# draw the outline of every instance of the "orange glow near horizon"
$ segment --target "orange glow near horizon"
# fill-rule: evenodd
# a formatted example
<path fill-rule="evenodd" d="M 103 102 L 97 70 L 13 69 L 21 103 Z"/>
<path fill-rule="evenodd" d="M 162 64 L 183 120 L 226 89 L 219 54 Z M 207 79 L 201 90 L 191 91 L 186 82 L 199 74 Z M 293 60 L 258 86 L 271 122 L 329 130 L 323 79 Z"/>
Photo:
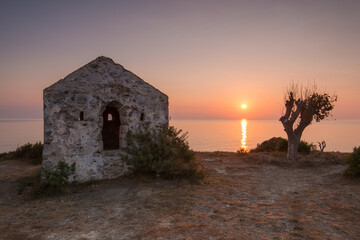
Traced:
<path fill-rule="evenodd" d="M 202 1 L 148 1 L 94 1 L 91 5 L 84 1 L 74 4 L 70 1 L 45 1 L 40 4 L 34 4 L 29 1 L 3 1 L 2 32 L 12 34 L 3 34 L 0 44 L 0 118 L 41 118 L 43 109 L 43 90 L 98 57 L 107 56 L 169 97 L 169 116 L 174 119 L 251 119 L 279 119 L 284 108 L 284 91 L 291 81 L 305 84 L 314 81 L 320 91 L 325 90 L 331 95 L 335 92 L 340 98 L 331 114 L 336 118 L 360 119 L 360 108 L 354 108 L 354 102 L 360 102 L 360 70 L 360 50 L 359 43 L 360 1 L 351 1 L 347 4 L 333 4 L 326 1 L 292 1 L 275 0 L 271 1 L 218 1 L 208 1 L 205 11 Z"/>
<path fill-rule="evenodd" d="M 246 96 L 248 100 L 244 103 L 245 101 L 237 99 L 237 96 L 228 96 L 228 98 L 221 96 L 212 99 L 206 98 L 198 101 L 201 103 L 195 102 L 191 103 L 188 99 L 180 99 L 175 102 L 175 100 L 170 103 L 170 116 L 174 119 L 239 119 L 237 120 L 246 119 L 277 119 L 281 112 L 282 104 L 272 100 L 275 97 L 271 96 L 268 97 L 263 93 L 263 99 L 257 99 L 255 93 L 253 98 L 250 94 Z M 247 105 L 245 109 L 242 106 L 243 104 Z M 277 95 L 281 96 L 281 92 Z"/>

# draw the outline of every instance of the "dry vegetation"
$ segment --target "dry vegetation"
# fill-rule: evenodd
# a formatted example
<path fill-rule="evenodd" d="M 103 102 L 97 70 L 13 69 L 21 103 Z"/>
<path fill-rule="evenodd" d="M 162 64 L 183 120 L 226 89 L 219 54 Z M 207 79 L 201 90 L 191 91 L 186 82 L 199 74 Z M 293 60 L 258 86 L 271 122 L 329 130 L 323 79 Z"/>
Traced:
<path fill-rule="evenodd" d="M 239 155 L 233 153 L 196 153 L 204 167 L 207 175 L 201 182 L 193 182 L 186 180 L 167 180 L 145 176 L 139 176 L 135 178 L 125 178 L 73 187 L 69 193 L 59 197 L 48 197 L 32 200 L 16 193 L 16 178 L 30 174 L 39 168 L 23 161 L 6 160 L 0 163 L 0 239 L 164 239 L 359 239 L 360 231 L 358 224 L 360 220 L 360 181 L 342 176 L 342 172 L 346 167 L 343 161 L 345 154 L 335 153 L 314 153 L 302 157 L 296 162 L 287 162 L 285 154 L 254 153 Z"/>

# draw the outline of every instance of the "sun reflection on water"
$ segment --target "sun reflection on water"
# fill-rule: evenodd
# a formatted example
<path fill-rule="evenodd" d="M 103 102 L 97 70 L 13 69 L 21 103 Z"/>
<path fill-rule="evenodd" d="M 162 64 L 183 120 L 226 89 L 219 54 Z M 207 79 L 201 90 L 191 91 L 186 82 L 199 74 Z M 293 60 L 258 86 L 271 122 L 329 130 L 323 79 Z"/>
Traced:
<path fill-rule="evenodd" d="M 242 138 L 241 139 L 241 147 L 240 149 L 245 152 L 247 152 L 247 141 L 246 143 L 247 137 L 247 121 L 246 119 L 242 119 L 241 122 L 241 131 L 242 129 L 241 134 Z"/>

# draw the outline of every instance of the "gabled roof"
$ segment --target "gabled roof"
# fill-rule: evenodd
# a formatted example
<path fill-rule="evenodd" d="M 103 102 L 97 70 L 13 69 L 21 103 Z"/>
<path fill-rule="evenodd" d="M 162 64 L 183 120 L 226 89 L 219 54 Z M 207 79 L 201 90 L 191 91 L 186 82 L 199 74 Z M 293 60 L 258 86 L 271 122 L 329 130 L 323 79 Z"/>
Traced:
<path fill-rule="evenodd" d="M 44 89 L 44 92 L 52 90 L 62 90 L 67 89 L 80 88 L 86 85 L 94 85 L 92 84 L 101 85 L 118 84 L 127 87 L 131 89 L 139 85 L 147 85 L 155 91 L 165 95 L 165 94 L 160 91 L 131 72 L 127 70 L 121 65 L 114 62 L 111 58 L 101 56 L 87 64 L 71 73 L 64 78 Z"/>

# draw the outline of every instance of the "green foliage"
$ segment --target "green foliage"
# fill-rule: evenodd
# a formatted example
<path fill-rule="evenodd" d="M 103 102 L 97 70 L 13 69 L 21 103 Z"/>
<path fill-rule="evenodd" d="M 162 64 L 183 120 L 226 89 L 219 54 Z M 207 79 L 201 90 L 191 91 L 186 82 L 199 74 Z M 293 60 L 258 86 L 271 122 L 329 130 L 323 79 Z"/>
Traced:
<path fill-rule="evenodd" d="M 59 161 L 57 167 L 54 171 L 44 170 L 44 175 L 45 179 L 41 183 L 39 187 L 39 194 L 55 195 L 60 194 L 64 192 L 64 187 L 66 187 L 69 183 L 69 176 L 75 173 L 75 162 L 70 165 L 70 166 L 64 161 Z"/>
<path fill-rule="evenodd" d="M 137 133 L 127 132 L 127 148 L 125 149 L 128 154 L 129 155 L 123 156 L 128 164 L 132 166 L 134 172 L 142 172 L 160 175 L 166 178 L 188 177 L 195 178 L 202 178 L 204 174 L 202 170 L 200 170 L 193 151 L 189 147 L 187 140 L 187 134 L 171 126 L 162 128 L 157 131 L 151 130 L 147 127 Z"/>
<path fill-rule="evenodd" d="M 355 147 L 353 151 L 346 159 L 346 163 L 348 163 L 348 167 L 347 168 L 344 172 L 344 175 L 354 177 L 360 177 L 360 147 Z"/>
<path fill-rule="evenodd" d="M 43 144 L 40 142 L 35 142 L 37 143 L 33 144 L 28 143 L 19 147 L 14 151 L 11 151 L 6 153 L 2 153 L 0 154 L 0 158 L 5 160 L 10 159 L 16 159 L 31 160 L 34 165 L 41 164 L 42 158 Z"/>
<path fill-rule="evenodd" d="M 260 144 L 257 144 L 257 146 L 255 149 L 251 149 L 251 152 L 287 152 L 288 144 L 288 140 L 285 139 L 280 137 L 274 137 L 270 139 L 265 141 Z M 298 152 L 301 153 L 308 154 L 316 149 L 316 147 L 314 144 L 305 142 L 307 141 L 300 141 L 299 143 Z"/>
<path fill-rule="evenodd" d="M 279 137 L 274 137 L 270 139 L 265 141 L 260 144 L 257 144 L 257 146 L 255 149 L 251 149 L 251 152 L 287 152 L 288 142 L 286 139 Z"/>
<path fill-rule="evenodd" d="M 312 144 L 314 143 L 309 143 L 305 141 L 300 140 L 302 141 L 299 142 L 298 151 L 300 153 L 308 154 L 312 151 L 316 150 L 316 145 Z"/>
<path fill-rule="evenodd" d="M 337 96 L 336 95 L 332 96 L 328 95 L 327 93 L 321 94 L 315 92 L 310 96 L 309 96 L 307 100 L 309 106 L 310 105 L 311 106 L 313 110 L 314 118 L 317 122 L 319 122 L 330 115 L 330 111 L 333 110 L 334 106 L 334 102 L 338 101 L 337 100 Z"/>
<path fill-rule="evenodd" d="M 330 112 L 334 109 L 334 103 L 337 102 L 338 96 L 335 94 L 331 96 L 327 93 L 319 93 L 315 84 L 313 85 L 304 86 L 296 82 L 292 82 L 289 86 L 286 91 L 286 107 L 291 107 L 294 112 L 290 114 L 293 116 L 299 106 L 304 106 L 300 114 L 300 118 L 304 117 L 305 118 L 309 117 L 317 122 L 319 122 L 329 116 L 330 116 Z"/>
<path fill-rule="evenodd" d="M 51 171 L 47 170 L 43 170 L 44 176 L 43 182 L 42 180 L 41 182 L 40 171 L 34 175 L 22 178 L 17 180 L 18 184 L 18 193 L 21 194 L 29 189 L 29 193 L 34 197 L 41 195 L 48 195 L 52 196 L 61 194 L 65 192 L 66 188 L 69 184 L 69 177 L 74 174 L 76 169 L 75 162 L 69 166 L 68 164 L 63 161 L 59 161 L 57 166 L 55 170 Z"/>

